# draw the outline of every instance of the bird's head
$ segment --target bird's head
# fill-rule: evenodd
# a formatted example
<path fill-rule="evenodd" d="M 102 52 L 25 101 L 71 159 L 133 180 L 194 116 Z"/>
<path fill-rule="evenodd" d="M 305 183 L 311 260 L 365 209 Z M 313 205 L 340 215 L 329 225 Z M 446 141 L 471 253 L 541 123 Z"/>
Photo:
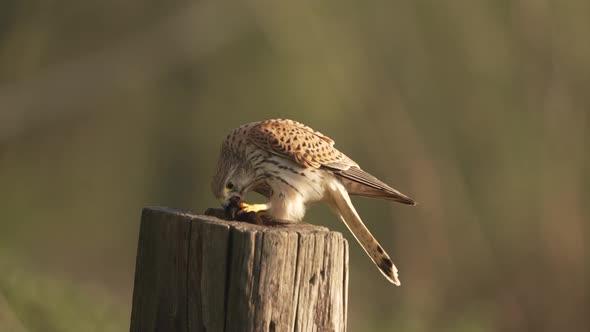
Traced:
<path fill-rule="evenodd" d="M 244 158 L 240 158 L 223 150 L 222 151 L 218 163 L 216 172 L 211 183 L 211 188 L 212 192 L 221 203 L 224 208 L 227 208 L 232 199 L 241 201 L 244 196 L 251 188 L 254 177 L 249 166 L 245 161 Z"/>

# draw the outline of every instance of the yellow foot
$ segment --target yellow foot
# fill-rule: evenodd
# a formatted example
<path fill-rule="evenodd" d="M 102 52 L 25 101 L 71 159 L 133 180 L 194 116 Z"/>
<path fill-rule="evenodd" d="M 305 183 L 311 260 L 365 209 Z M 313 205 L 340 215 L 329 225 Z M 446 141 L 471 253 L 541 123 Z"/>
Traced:
<path fill-rule="evenodd" d="M 265 211 L 269 209 L 270 208 L 269 204 L 250 204 L 243 202 L 240 203 L 241 211 L 246 212 L 256 212 Z"/>

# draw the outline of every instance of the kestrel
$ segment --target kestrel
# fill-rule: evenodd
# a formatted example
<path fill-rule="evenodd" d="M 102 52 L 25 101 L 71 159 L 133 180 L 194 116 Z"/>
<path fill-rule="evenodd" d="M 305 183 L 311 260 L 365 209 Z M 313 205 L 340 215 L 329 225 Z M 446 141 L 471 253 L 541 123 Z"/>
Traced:
<path fill-rule="evenodd" d="M 397 269 L 390 258 L 364 224 L 353 206 L 349 194 L 389 200 L 411 205 L 415 205 L 415 201 L 384 183 L 375 177 L 361 169 L 358 164 L 334 147 L 334 140 L 296 121 L 284 119 L 273 119 L 243 125 L 230 132 L 223 143 L 216 173 L 212 181 L 212 193 L 221 201 L 225 209 L 236 197 L 241 201 L 247 192 L 254 191 L 270 199 L 266 204 L 242 204 L 244 211 L 251 212 L 263 211 L 276 220 L 299 221 L 303 218 L 308 204 L 315 202 L 325 202 L 335 211 L 386 278 L 395 285 L 400 285 Z"/>

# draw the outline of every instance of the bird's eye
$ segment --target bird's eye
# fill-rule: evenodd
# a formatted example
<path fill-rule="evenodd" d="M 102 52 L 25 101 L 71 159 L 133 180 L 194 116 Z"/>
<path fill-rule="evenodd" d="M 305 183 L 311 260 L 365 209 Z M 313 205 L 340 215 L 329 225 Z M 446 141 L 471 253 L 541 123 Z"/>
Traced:
<path fill-rule="evenodd" d="M 233 181 L 232 183 L 231 181 L 226 184 L 226 188 L 229 190 L 232 190 L 234 187 Z"/>

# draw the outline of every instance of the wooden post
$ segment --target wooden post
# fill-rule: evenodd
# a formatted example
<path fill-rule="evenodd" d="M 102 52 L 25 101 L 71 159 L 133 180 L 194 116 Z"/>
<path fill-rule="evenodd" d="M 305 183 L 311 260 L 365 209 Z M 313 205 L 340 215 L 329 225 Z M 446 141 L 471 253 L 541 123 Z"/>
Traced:
<path fill-rule="evenodd" d="M 346 331 L 348 272 L 348 244 L 340 233 L 332 232 L 325 228 L 302 223 L 271 226 L 262 226 L 240 222 L 231 222 L 209 216 L 199 215 L 158 207 L 148 207 L 143 210 L 139 238 L 131 320 L 131 331 L 329 331 Z"/>

